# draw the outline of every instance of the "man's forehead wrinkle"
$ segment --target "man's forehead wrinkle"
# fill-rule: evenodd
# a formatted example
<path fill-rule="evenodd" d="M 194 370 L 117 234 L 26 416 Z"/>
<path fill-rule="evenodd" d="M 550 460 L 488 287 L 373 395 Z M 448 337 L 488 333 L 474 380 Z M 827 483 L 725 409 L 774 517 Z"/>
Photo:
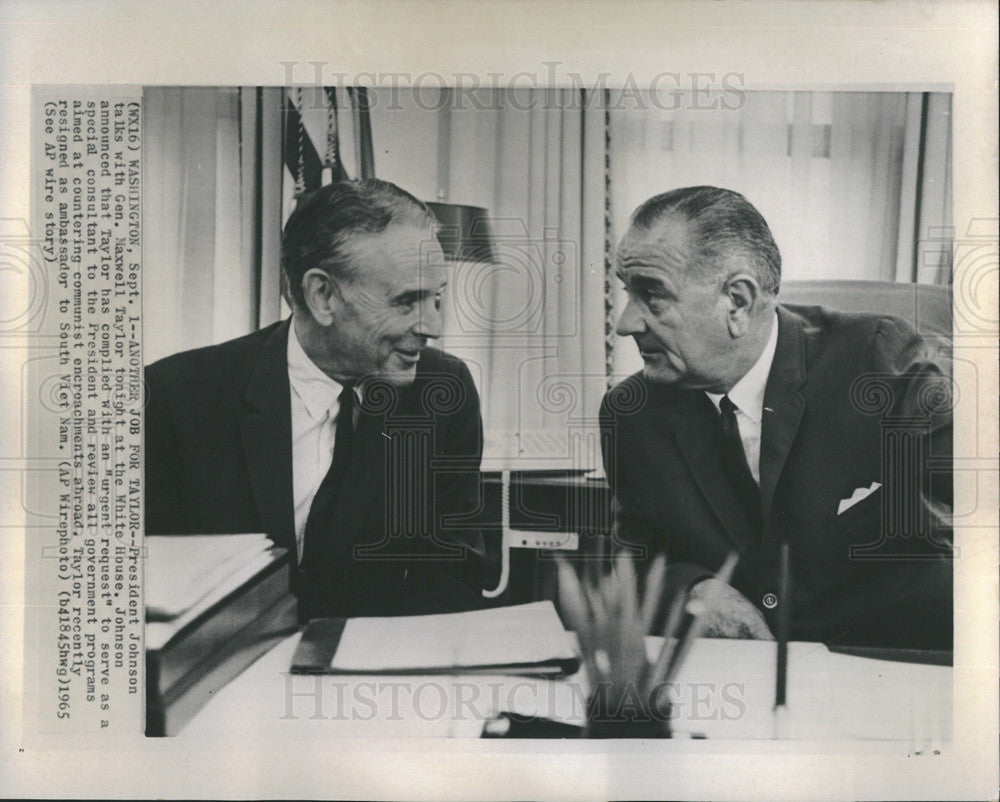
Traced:
<path fill-rule="evenodd" d="M 658 250 L 645 241 L 633 243 L 623 243 L 617 254 L 620 269 L 630 271 L 647 267 L 655 269 L 658 265 L 659 257 Z"/>
<path fill-rule="evenodd" d="M 444 290 L 446 282 L 439 283 L 435 281 L 415 280 L 411 277 L 399 277 L 403 280 L 384 285 L 386 297 L 391 300 L 406 297 L 420 298 L 428 297 Z"/>
<path fill-rule="evenodd" d="M 690 262 L 689 236 L 687 226 L 676 219 L 660 222 L 654 230 L 639 232 L 632 229 L 623 241 L 618 253 L 619 262 L 623 268 L 646 267 L 684 271 Z"/>
<path fill-rule="evenodd" d="M 680 273 L 686 268 L 687 262 L 676 250 L 669 248 L 653 247 L 645 247 L 624 253 L 619 257 L 619 264 L 623 279 L 640 279 L 662 283 L 667 283 L 675 274 Z"/>

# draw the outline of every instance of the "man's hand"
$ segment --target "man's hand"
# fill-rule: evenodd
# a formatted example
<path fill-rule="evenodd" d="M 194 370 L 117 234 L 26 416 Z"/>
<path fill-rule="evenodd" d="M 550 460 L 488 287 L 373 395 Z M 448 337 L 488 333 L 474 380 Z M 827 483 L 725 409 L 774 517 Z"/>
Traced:
<path fill-rule="evenodd" d="M 732 587 L 713 578 L 709 578 L 696 583 L 689 592 L 689 600 L 696 600 L 710 605 L 705 615 L 703 637 L 746 639 L 775 640 L 759 610 L 747 599 Z"/>

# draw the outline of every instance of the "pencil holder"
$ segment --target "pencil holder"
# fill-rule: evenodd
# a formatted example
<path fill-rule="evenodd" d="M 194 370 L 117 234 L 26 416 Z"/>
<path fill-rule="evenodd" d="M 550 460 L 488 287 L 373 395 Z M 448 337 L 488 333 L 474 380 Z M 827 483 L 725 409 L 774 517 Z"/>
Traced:
<path fill-rule="evenodd" d="M 612 682 L 599 682 L 591 689 L 587 702 L 587 718 L 584 737 L 598 739 L 650 739 L 671 737 L 670 719 L 671 706 L 664 693 L 642 686 L 641 682 L 632 687 L 616 688 Z M 652 666 L 647 664 L 647 669 L 651 672 Z"/>
<path fill-rule="evenodd" d="M 670 708 L 660 667 L 648 660 L 646 636 L 656 615 L 662 594 L 666 560 L 661 556 L 654 560 L 647 575 L 641 604 L 634 567 L 629 555 L 619 554 L 609 572 L 594 580 L 580 580 L 573 569 L 562 560 L 558 565 L 561 610 L 579 639 L 584 674 L 588 690 L 584 736 L 592 738 L 670 738 Z"/>

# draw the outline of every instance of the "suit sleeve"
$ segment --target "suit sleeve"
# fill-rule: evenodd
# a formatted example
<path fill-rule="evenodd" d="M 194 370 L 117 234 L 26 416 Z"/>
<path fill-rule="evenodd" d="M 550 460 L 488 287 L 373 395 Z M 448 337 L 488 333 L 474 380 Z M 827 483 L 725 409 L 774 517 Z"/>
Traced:
<path fill-rule="evenodd" d="M 408 564 L 404 590 L 406 610 L 411 613 L 450 612 L 477 608 L 483 605 L 482 589 L 486 555 L 482 534 L 475 521 L 480 504 L 480 470 L 483 442 L 483 428 L 478 394 L 467 366 L 460 361 L 455 377 L 457 393 L 454 412 L 450 410 L 439 417 L 438 424 L 445 427 L 446 434 L 442 446 L 432 461 L 431 478 L 433 486 L 435 547 L 441 552 L 441 559 L 413 561 Z"/>
<path fill-rule="evenodd" d="M 642 547 L 646 556 L 639 570 L 659 553 L 665 553 L 667 558 L 667 570 L 665 584 L 664 598 L 671 601 L 678 593 L 687 592 L 695 583 L 713 576 L 712 570 L 695 563 L 671 561 L 665 538 L 657 529 L 657 524 L 634 514 L 629 498 L 629 490 L 627 486 L 627 472 L 621 463 L 628 459 L 628 454 L 623 454 L 619 434 L 619 423 L 608 404 L 606 395 L 600 409 L 601 441 L 605 471 L 612 495 L 612 530 L 610 537 L 612 547 Z"/>

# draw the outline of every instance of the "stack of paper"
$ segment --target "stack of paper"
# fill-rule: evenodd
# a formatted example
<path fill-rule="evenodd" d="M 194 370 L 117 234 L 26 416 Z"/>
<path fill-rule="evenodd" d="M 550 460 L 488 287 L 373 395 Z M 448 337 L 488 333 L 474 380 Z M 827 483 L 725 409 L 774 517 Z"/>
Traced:
<path fill-rule="evenodd" d="M 146 562 L 145 591 L 147 621 L 168 621 L 176 618 L 194 606 L 222 584 L 228 577 L 260 556 L 273 544 L 264 534 L 241 534 L 237 535 L 196 535 L 152 536 L 145 538 Z"/>
<path fill-rule="evenodd" d="M 545 601 L 521 605 L 461 613 L 381 618 L 317 619 L 308 624 L 293 660 L 292 671 L 302 673 L 380 674 L 505 673 L 550 676 L 572 673 L 579 667 L 579 654 L 574 636 L 565 630 L 551 602 Z"/>
<path fill-rule="evenodd" d="M 172 735 L 226 683 L 289 632 L 296 625 L 296 605 L 290 593 L 286 550 L 272 547 L 265 535 L 186 535 L 146 537 L 146 572 L 147 605 L 146 647 L 147 735 Z"/>

